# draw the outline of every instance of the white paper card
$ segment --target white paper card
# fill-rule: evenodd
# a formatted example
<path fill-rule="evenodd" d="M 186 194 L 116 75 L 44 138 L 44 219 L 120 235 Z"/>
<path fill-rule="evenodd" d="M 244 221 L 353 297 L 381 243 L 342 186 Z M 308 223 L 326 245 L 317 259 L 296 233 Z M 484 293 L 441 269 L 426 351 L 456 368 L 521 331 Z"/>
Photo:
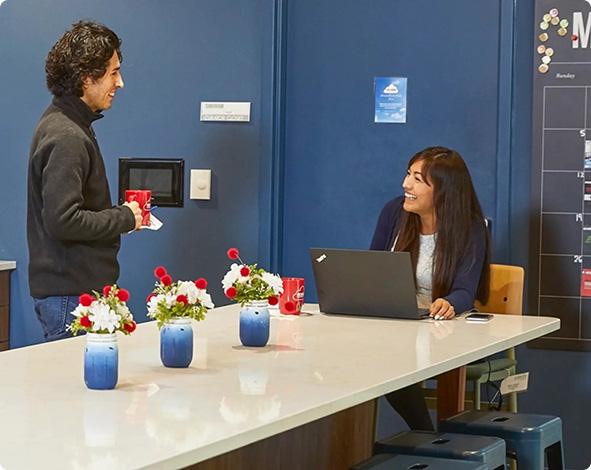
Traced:
<path fill-rule="evenodd" d="M 516 374 L 508 377 L 503 380 L 500 385 L 500 390 L 502 395 L 505 395 L 509 393 L 516 392 L 526 391 L 528 387 L 529 371 L 524 373 Z"/>
<path fill-rule="evenodd" d="M 200 121 L 220 121 L 243 122 L 250 122 L 250 114 L 251 102 L 201 102 L 200 111 Z"/>
<path fill-rule="evenodd" d="M 150 225 L 146 226 L 142 226 L 142 229 L 154 230 L 158 230 L 163 226 L 163 222 L 158 219 L 152 214 L 150 216 Z"/>

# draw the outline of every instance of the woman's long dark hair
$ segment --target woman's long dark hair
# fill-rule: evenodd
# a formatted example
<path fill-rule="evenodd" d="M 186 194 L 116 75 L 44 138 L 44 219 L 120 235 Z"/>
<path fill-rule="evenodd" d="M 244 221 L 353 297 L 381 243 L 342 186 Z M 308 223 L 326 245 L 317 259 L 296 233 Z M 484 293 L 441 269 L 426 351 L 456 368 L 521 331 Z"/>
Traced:
<path fill-rule="evenodd" d="M 437 228 L 437 234 L 434 257 L 432 300 L 443 297 L 449 293 L 459 265 L 463 257 L 473 255 L 471 251 L 475 248 L 471 242 L 472 233 L 481 230 L 485 237 L 485 254 L 476 297 L 483 304 L 488 300 L 490 275 L 489 271 L 490 261 L 490 241 L 481 207 L 475 192 L 469 172 L 463 159 L 456 151 L 443 147 L 429 147 L 417 153 L 410 159 L 408 167 L 419 161 L 423 163 L 421 171 L 424 181 L 433 187 L 433 199 Z M 420 239 L 421 223 L 419 215 L 403 211 L 395 247 L 395 251 L 410 251 L 414 270 L 416 270 Z"/>

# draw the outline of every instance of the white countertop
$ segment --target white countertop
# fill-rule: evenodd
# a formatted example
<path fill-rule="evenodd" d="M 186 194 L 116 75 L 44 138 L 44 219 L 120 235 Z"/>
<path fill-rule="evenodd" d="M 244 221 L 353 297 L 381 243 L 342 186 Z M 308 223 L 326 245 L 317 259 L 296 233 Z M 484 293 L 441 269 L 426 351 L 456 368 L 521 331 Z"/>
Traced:
<path fill-rule="evenodd" d="M 264 348 L 241 347 L 238 337 L 238 305 L 212 310 L 204 322 L 194 323 L 195 353 L 190 369 L 168 369 L 161 366 L 159 358 L 159 334 L 154 322 L 143 323 L 131 337 L 119 336 L 119 383 L 114 391 L 90 391 L 85 388 L 83 378 L 84 336 L 0 353 L 0 467 L 7 470 L 36 468 L 55 469 L 88 469 L 176 468 L 204 460 L 358 404 L 558 329 L 560 320 L 543 317 L 499 316 L 485 324 L 467 323 L 463 318 L 445 322 L 371 319 L 313 314 L 272 317 L 270 344 Z M 317 312 L 317 306 L 305 305 L 305 312 Z"/>
<path fill-rule="evenodd" d="M 0 271 L 7 270 L 11 270 L 16 269 L 16 262 L 14 261 L 10 261 L 0 260 Z"/>

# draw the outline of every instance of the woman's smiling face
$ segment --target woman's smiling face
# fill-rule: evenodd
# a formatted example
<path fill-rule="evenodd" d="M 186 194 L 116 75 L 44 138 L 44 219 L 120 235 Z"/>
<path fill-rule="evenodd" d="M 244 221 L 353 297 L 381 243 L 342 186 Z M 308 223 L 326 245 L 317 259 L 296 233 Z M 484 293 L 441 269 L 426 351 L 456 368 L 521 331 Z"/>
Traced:
<path fill-rule="evenodd" d="M 404 178 L 402 186 L 404 190 L 404 210 L 414 213 L 420 216 L 432 215 L 434 211 L 433 196 L 433 186 L 422 173 L 423 161 L 420 160 L 415 162 L 408 168 L 406 177 Z"/>

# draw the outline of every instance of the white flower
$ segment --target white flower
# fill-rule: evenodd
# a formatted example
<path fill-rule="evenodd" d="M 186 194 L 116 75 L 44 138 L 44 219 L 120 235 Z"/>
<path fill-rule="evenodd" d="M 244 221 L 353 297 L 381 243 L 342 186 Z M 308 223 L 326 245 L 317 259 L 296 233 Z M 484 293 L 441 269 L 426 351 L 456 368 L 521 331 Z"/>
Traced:
<path fill-rule="evenodd" d="M 89 309 L 90 313 L 90 319 L 93 324 L 91 329 L 94 331 L 106 330 L 112 333 L 116 330 L 119 325 L 121 317 L 107 305 L 99 302 L 93 302 Z"/>
<path fill-rule="evenodd" d="M 183 295 L 187 296 L 187 298 L 190 304 L 195 304 L 199 297 L 199 289 L 196 287 L 194 282 L 188 281 L 179 281 L 177 292 L 177 295 Z"/>
<path fill-rule="evenodd" d="M 171 292 L 168 292 L 164 297 L 165 302 L 167 307 L 172 308 L 177 302 L 176 297 L 177 299 L 177 295 L 175 293 Z"/>
<path fill-rule="evenodd" d="M 230 268 L 230 269 L 226 274 L 222 280 L 223 291 L 225 291 L 230 287 L 238 280 L 241 278 L 240 269 L 244 266 L 233 263 Z M 246 277 L 245 279 L 241 282 L 246 282 Z"/>
<path fill-rule="evenodd" d="M 157 305 L 164 297 L 164 295 L 160 294 L 151 297 L 147 305 L 148 307 L 148 316 L 153 318 L 156 314 L 157 310 Z"/>
<path fill-rule="evenodd" d="M 117 306 L 117 312 L 121 317 L 122 318 L 128 320 L 128 321 L 133 320 L 133 316 L 126 304 L 121 304 Z"/>
<path fill-rule="evenodd" d="M 89 313 L 88 311 L 89 307 L 81 306 L 83 305 L 79 305 L 70 313 L 73 315 L 78 318 L 85 316 Z"/>
<path fill-rule="evenodd" d="M 262 272 L 262 280 L 267 283 L 267 284 L 273 291 L 277 296 L 283 292 L 283 286 L 281 278 L 277 275 L 266 272 Z"/>
<path fill-rule="evenodd" d="M 209 294 L 204 290 L 199 290 L 198 295 L 198 299 L 199 303 L 208 309 L 210 309 L 214 308 L 214 305 L 211 298 L 210 294 Z"/>

